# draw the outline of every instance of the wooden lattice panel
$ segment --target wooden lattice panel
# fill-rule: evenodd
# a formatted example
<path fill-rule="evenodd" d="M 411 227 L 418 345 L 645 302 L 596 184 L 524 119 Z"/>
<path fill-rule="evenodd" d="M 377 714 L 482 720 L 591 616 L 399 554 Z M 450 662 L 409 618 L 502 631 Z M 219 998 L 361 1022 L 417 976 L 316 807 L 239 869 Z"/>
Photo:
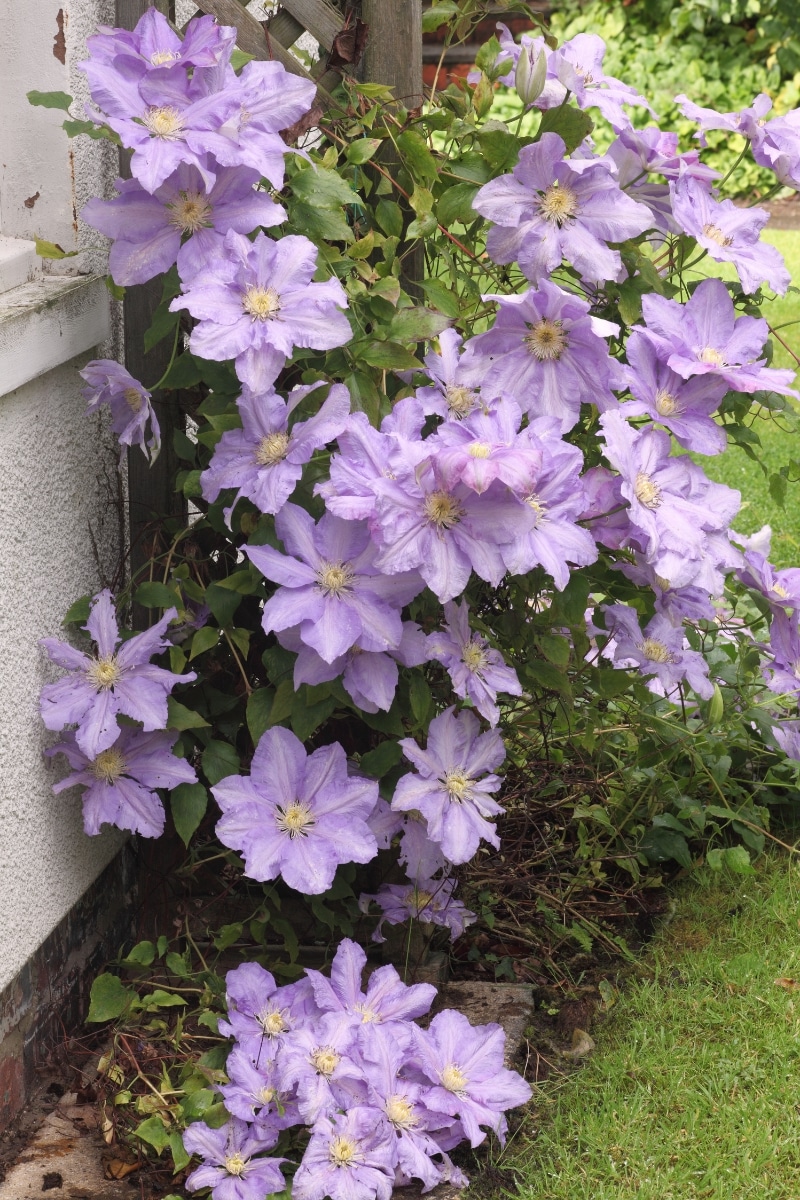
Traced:
<path fill-rule="evenodd" d="M 319 99 L 326 104 L 330 101 L 329 92 L 341 78 L 336 70 L 326 70 L 326 58 L 344 24 L 343 14 L 327 0 L 282 0 L 278 9 L 268 22 L 261 23 L 247 11 L 242 0 L 196 0 L 200 12 L 211 14 L 222 24 L 236 27 L 238 31 L 237 47 L 257 59 L 264 60 L 273 59 L 282 63 L 288 71 L 314 81 L 317 86 Z M 320 44 L 321 56 L 319 63 L 310 73 L 291 52 L 291 47 L 307 32 Z"/>

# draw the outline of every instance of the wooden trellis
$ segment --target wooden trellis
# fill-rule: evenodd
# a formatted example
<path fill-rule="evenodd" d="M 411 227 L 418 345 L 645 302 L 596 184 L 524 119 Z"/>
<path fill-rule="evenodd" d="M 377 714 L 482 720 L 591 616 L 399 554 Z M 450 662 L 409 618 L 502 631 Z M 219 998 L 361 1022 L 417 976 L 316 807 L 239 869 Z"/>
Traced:
<path fill-rule="evenodd" d="M 196 0 L 199 12 L 213 15 L 220 24 L 235 26 L 238 32 L 237 45 L 242 51 L 260 60 L 273 59 L 280 62 L 290 72 L 312 80 L 317 86 L 319 99 L 326 108 L 331 101 L 330 92 L 340 78 L 339 71 L 328 68 L 327 61 L 338 37 L 345 29 L 346 19 L 342 11 L 326 0 L 283 0 L 276 12 L 268 21 L 260 22 L 246 9 L 240 0 Z M 291 47 L 307 32 L 320 44 L 320 61 L 309 72 L 291 52 Z"/>

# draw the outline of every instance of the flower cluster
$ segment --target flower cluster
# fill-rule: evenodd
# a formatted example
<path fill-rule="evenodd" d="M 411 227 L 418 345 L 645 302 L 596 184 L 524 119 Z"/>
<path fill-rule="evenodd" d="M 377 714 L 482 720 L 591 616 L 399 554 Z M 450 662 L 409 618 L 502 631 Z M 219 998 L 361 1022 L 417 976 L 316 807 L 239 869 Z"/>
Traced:
<path fill-rule="evenodd" d="M 476 1147 L 491 1129 L 503 1141 L 507 1127 L 504 1110 L 527 1102 L 532 1092 L 527 1082 L 504 1065 L 504 1033 L 499 1025 L 472 1026 L 461 1013 L 441 1010 L 424 1030 L 415 1021 L 430 1010 L 436 991 L 432 984 L 405 985 L 392 966 L 379 966 L 362 985 L 366 954 L 347 938 L 339 945 L 328 977 L 310 968 L 300 982 L 279 987 L 270 973 L 255 963 L 245 963 L 227 975 L 228 1016 L 219 1029 L 236 1040 L 227 1061 L 228 1082 L 219 1088 L 232 1121 L 218 1130 L 196 1121 L 184 1133 L 185 1148 L 205 1161 L 186 1180 L 189 1191 L 211 1186 L 214 1200 L 259 1200 L 284 1188 L 281 1157 L 271 1156 L 284 1129 L 305 1125 L 312 1131 L 291 1186 L 296 1200 L 349 1200 L 353 1197 L 389 1198 L 395 1185 L 419 1180 L 426 1191 L 443 1181 L 468 1182 L 447 1152 L 464 1139 Z"/>
<path fill-rule="evenodd" d="M 87 834 L 97 834 L 104 822 L 151 837 L 157 836 L 164 830 L 164 807 L 153 789 L 197 781 L 193 766 L 171 753 L 178 735 L 165 732 L 168 722 L 167 698 L 175 686 L 197 678 L 192 671 L 181 676 L 151 663 L 152 656 L 168 646 L 164 636 L 177 611 L 170 608 L 158 623 L 122 642 L 110 593 L 106 590 L 94 597 L 86 628 L 96 645 L 96 653 L 91 656 L 58 639 L 48 638 L 41 642 L 52 662 L 70 672 L 67 676 L 42 688 L 40 710 L 45 727 L 58 732 L 73 724 L 76 728 L 65 741 L 50 749 L 49 754 L 64 753 L 73 772 L 53 788 L 56 793 L 74 784 L 84 785 L 84 826 Z M 119 715 L 140 723 L 141 729 L 119 726 Z"/>

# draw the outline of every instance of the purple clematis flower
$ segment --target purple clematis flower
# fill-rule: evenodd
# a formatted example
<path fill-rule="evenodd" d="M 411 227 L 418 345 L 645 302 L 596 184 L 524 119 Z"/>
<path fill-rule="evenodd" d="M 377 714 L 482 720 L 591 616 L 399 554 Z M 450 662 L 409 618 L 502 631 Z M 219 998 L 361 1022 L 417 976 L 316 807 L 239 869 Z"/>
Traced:
<path fill-rule="evenodd" d="M 117 285 L 128 286 L 142 283 L 166 271 L 177 262 L 180 276 L 190 277 L 202 269 L 209 259 L 222 253 L 224 235 L 231 229 L 245 235 L 260 226 L 274 226 L 286 218 L 285 210 L 265 192 L 256 190 L 260 177 L 258 172 L 245 168 L 216 170 L 214 185 L 208 190 L 196 166 L 182 163 L 172 175 L 151 194 L 135 179 L 115 181 L 119 196 L 110 200 L 92 199 L 83 208 L 81 216 L 89 225 L 115 240 L 109 254 L 109 270 Z"/>
<path fill-rule="evenodd" d="M 524 518 L 521 504 L 502 484 L 494 483 L 480 496 L 461 483 L 448 490 L 436 475 L 434 463 L 429 460 L 393 479 L 380 478 L 372 484 L 377 498 L 370 526 L 371 534 L 381 551 L 375 566 L 391 577 L 415 568 L 442 603 L 464 592 L 472 569 L 481 578 L 497 586 L 506 572 L 499 544 L 513 539 L 522 526 Z"/>
<path fill-rule="evenodd" d="M 271 973 L 255 962 L 246 962 L 226 974 L 226 999 L 229 1020 L 219 1022 L 219 1029 L 223 1036 L 233 1036 L 258 1066 L 276 1058 L 279 1048 L 286 1036 L 319 1014 L 310 984 L 305 980 L 279 987 Z"/>
<path fill-rule="evenodd" d="M 717 262 L 731 262 L 737 270 L 744 290 L 753 293 L 765 280 L 777 294 L 784 295 L 792 281 L 783 258 L 777 248 L 759 240 L 761 231 L 769 219 L 768 210 L 760 208 L 741 208 L 728 199 L 720 201 L 715 199 L 708 185 L 690 175 L 671 182 L 672 212 L 682 231 L 693 237 Z"/>
<path fill-rule="evenodd" d="M 430 450 L 421 439 L 414 420 L 410 429 L 406 424 L 388 429 L 385 420 L 381 431 L 375 430 L 364 413 L 353 413 L 338 440 L 339 452 L 331 459 L 329 479 L 315 486 L 315 493 L 322 496 L 329 511 L 347 520 L 371 518 L 375 513 L 377 481 L 406 474 L 429 456 Z M 393 417 L 403 405 L 401 416 L 411 416 L 413 412 L 401 401 L 393 411 Z M 420 405 L 419 412 L 424 420 Z"/>
<path fill-rule="evenodd" d="M 235 1118 L 221 1128 L 213 1129 L 203 1122 L 193 1122 L 183 1133 L 184 1147 L 189 1154 L 202 1156 L 204 1164 L 196 1169 L 186 1178 L 185 1187 L 190 1191 L 211 1187 L 213 1200 L 265 1200 L 265 1196 L 285 1190 L 285 1180 L 280 1168 L 283 1158 L 260 1158 L 255 1156 L 273 1147 L 277 1138 L 273 1132 Z"/>
<path fill-rule="evenodd" d="M 439 880 L 423 879 L 415 883 L 383 885 L 376 894 L 362 894 L 359 899 L 359 909 L 366 914 L 371 904 L 376 904 L 382 911 L 381 919 L 370 939 L 378 944 L 386 940 L 382 932 L 383 924 L 398 925 L 411 920 L 441 926 L 448 929 L 453 942 L 478 918 L 461 901 L 454 898 L 453 893 L 456 887 L 456 880 L 451 877 Z"/>
<path fill-rule="evenodd" d="M 127 370 L 114 360 L 94 360 L 79 372 L 88 385 L 81 393 L 88 402 L 87 415 L 98 411 L 103 404 L 108 404 L 111 414 L 111 427 L 122 447 L 136 445 L 141 445 L 143 453 L 153 462 L 160 449 L 160 427 L 151 403 L 151 394 Z M 146 433 L 148 422 L 150 426 L 150 437 L 148 441 Z M 123 448 L 121 452 L 121 462 L 125 452 Z"/>
<path fill-rule="evenodd" d="M 485 397 L 481 398 L 480 387 L 472 379 L 466 383 L 461 364 L 462 337 L 455 329 L 446 329 L 439 334 L 439 354 L 431 350 L 424 358 L 425 368 L 433 383 L 418 388 L 415 394 L 420 403 L 424 414 L 441 416 L 444 420 L 459 421 L 475 411 L 484 408 L 488 399 L 493 397 L 493 392 L 488 390 Z"/>
<path fill-rule="evenodd" d="M 726 382 L 713 375 L 699 375 L 684 379 L 669 367 L 662 356 L 663 348 L 658 349 L 642 332 L 635 331 L 630 334 L 627 345 L 627 357 L 630 368 L 629 385 L 633 400 L 625 403 L 621 411 L 625 417 L 645 415 L 667 428 L 684 447 L 706 455 L 714 455 L 726 450 L 727 438 L 723 427 L 713 420 L 712 415 L 727 391 Z"/>
<path fill-rule="evenodd" d="M 163 636 L 177 613 L 174 608 L 167 610 L 160 621 L 144 632 L 121 642 L 111 592 L 104 590 L 94 597 L 86 629 L 97 645 L 98 654 L 94 658 L 55 638 L 42 639 L 41 643 L 54 663 L 70 671 L 70 675 L 42 689 L 40 703 L 41 718 L 48 729 L 58 731 L 70 724 L 78 725 L 75 736 L 78 747 L 92 761 L 115 743 L 120 733 L 116 714 L 122 713 L 142 723 L 145 731 L 164 729 L 168 722 L 167 697 L 176 684 L 194 681 L 195 672 L 178 675 L 150 664 L 150 658 L 169 644 Z"/>
<path fill-rule="evenodd" d="M 785 395 L 799 396 L 791 387 L 795 375 L 791 370 L 768 368 L 760 354 L 768 338 L 767 321 L 744 315 L 736 318 L 732 300 L 723 282 L 711 277 L 701 282 L 685 305 L 654 294 L 645 294 L 642 304 L 646 328 L 637 327 L 651 342 L 670 368 L 685 379 L 698 374 L 713 374 L 733 389 L 749 393 L 761 390 L 772 390 Z"/>
<path fill-rule="evenodd" d="M 358 1105 L 346 1113 L 318 1119 L 292 1185 L 292 1200 L 391 1200 L 396 1156 L 393 1131 L 382 1112 L 374 1108 Z"/>
<path fill-rule="evenodd" d="M 307 969 L 306 974 L 313 987 L 315 1001 L 321 1010 L 347 1020 L 351 1025 L 372 1024 L 389 1025 L 397 1036 L 396 1023 L 409 1021 L 427 1013 L 436 996 L 436 988 L 430 984 L 405 985 L 392 965 L 382 966 L 373 971 L 368 980 L 366 992 L 362 991 L 362 978 L 367 959 L 365 951 L 352 940 L 345 938 L 340 943 L 330 969 L 330 980 L 316 970 Z"/>
<path fill-rule="evenodd" d="M 619 252 L 608 246 L 638 236 L 654 226 L 650 210 L 621 191 L 614 177 L 611 160 L 601 159 L 578 166 L 565 159 L 565 143 L 556 133 L 545 133 L 537 143 L 523 147 L 512 173 L 491 181 L 480 188 L 472 204 L 476 211 L 494 223 L 487 236 L 487 252 L 496 263 L 518 262 L 524 275 L 537 284 L 567 260 L 587 283 L 596 284 L 625 277 Z"/>
<path fill-rule="evenodd" d="M 587 524 L 590 533 L 595 542 L 610 549 L 620 549 L 628 543 L 632 533 L 627 503 L 622 493 L 621 478 L 602 465 L 586 470 L 581 480 L 587 499 L 586 505 L 580 514 L 580 519 Z"/>
<path fill-rule="evenodd" d="M 426 818 L 429 837 L 440 845 L 447 859 L 454 864 L 466 862 L 474 855 L 482 838 L 497 848 L 499 844 L 495 826 L 486 819 L 505 811 L 490 797 L 501 785 L 501 778 L 489 773 L 505 759 L 505 750 L 502 739 L 496 730 L 481 733 L 478 718 L 467 709 L 456 715 L 452 706 L 432 720 L 428 733 L 427 749 L 423 751 L 413 739 L 402 739 L 399 744 L 417 771 L 400 777 L 392 802 L 393 810 L 404 812 L 416 810 Z"/>
<path fill-rule="evenodd" d="M 623 130 L 609 148 L 608 156 L 615 164 L 619 184 L 627 194 L 650 209 L 654 226 L 662 233 L 680 233 L 680 227 L 673 216 L 670 189 L 666 183 L 654 183 L 646 177 L 653 172 L 671 180 L 686 175 L 709 182 L 719 178 L 719 173 L 700 163 L 698 150 L 679 154 L 677 133 L 662 131 L 653 126 L 640 130 L 631 128 Z"/>
<path fill-rule="evenodd" d="M 499 722 L 500 711 L 496 701 L 498 691 L 515 696 L 522 696 L 522 688 L 515 671 L 505 664 L 503 657 L 482 635 L 472 631 L 469 624 L 469 607 L 465 599 L 460 606 L 454 601 L 444 605 L 445 629 L 430 635 L 431 656 L 444 666 L 450 676 L 455 694 L 462 698 L 469 698 L 477 710 L 493 727 Z"/>
<path fill-rule="evenodd" d="M 224 165 L 249 167 L 268 180 L 273 187 L 279 190 L 283 187 L 285 154 L 291 151 L 278 132 L 289 128 L 310 111 L 315 101 L 316 89 L 313 82 L 290 73 L 277 61 L 253 61 L 246 65 L 237 79 L 239 106 L 221 131 L 224 136 L 214 143 L 214 154 Z"/>
<path fill-rule="evenodd" d="M 381 652 L 399 647 L 403 631 L 400 609 L 422 590 L 422 581 L 415 570 L 386 577 L 376 565 L 377 552 L 365 523 L 346 521 L 327 512 L 316 526 L 311 516 L 296 505 L 287 504 L 276 517 L 275 528 L 289 554 L 285 555 L 268 546 L 245 546 L 246 553 L 260 572 L 281 586 L 264 606 L 262 623 L 266 632 L 286 630 L 299 624 L 299 638 L 330 664 L 356 644 L 366 651 Z"/>
<path fill-rule="evenodd" d="M 314 1026 L 299 1029 L 286 1039 L 281 1048 L 277 1069 L 282 1091 L 297 1090 L 297 1106 L 303 1121 L 313 1125 L 322 1114 L 331 1115 L 338 1109 L 346 1109 L 365 1100 L 363 1070 L 359 1062 L 353 1023 L 341 1013 L 326 1012 L 314 1022 Z"/>
<path fill-rule="evenodd" d="M 744 555 L 744 565 L 737 573 L 737 577 L 745 586 L 753 589 L 765 597 L 774 610 L 785 609 L 800 610 L 800 568 L 777 570 L 764 555 L 754 550 L 747 550 Z"/>
<path fill-rule="evenodd" d="M 245 387 L 237 402 L 243 428 L 224 432 L 200 481 L 203 497 L 210 502 L 215 501 L 222 489 L 238 489 L 232 504 L 223 511 L 229 527 L 236 503 L 242 498 L 250 499 L 262 513 L 277 514 L 291 495 L 302 474 L 303 465 L 309 461 L 315 451 L 335 439 L 346 425 L 350 407 L 348 388 L 340 384 L 331 385 L 328 396 L 317 412 L 307 420 L 296 422 L 289 428 L 290 417 L 299 404 L 321 385 L 314 384 L 294 388 L 287 402 L 271 389 L 265 395 L 257 395 Z"/>
<path fill-rule="evenodd" d="M 740 506 L 740 494 L 724 485 L 712 483 L 700 468 L 686 456 L 670 457 L 671 442 L 668 434 L 651 427 L 636 431 L 617 413 L 608 412 L 601 417 L 607 457 L 622 475 L 621 491 L 630 506 L 629 519 L 647 562 L 672 588 L 695 584 L 716 595 L 722 591 L 722 582 L 718 576 L 718 548 L 712 537 L 725 531 Z"/>
<path fill-rule="evenodd" d="M 415 1061 L 422 1076 L 434 1084 L 425 1097 L 426 1109 L 443 1112 L 459 1119 L 472 1146 L 478 1145 L 486 1137 L 481 1125 L 493 1129 L 502 1142 L 507 1128 L 503 1110 L 526 1103 L 531 1097 L 531 1088 L 519 1074 L 504 1067 L 505 1034 L 500 1025 L 495 1024 L 473 1027 L 464 1015 L 452 1010 L 445 1010 L 434 1017 L 427 1031 L 414 1027 Z"/>
<path fill-rule="evenodd" d="M 708 677 L 709 666 L 704 656 L 688 647 L 681 626 L 676 626 L 666 615 L 658 614 L 650 621 L 642 633 L 636 611 L 627 605 L 602 606 L 610 639 L 603 652 L 619 668 L 637 667 L 642 674 L 649 677 L 648 688 L 657 694 L 670 697 L 684 680 L 701 698 L 708 699 L 713 695 L 714 688 Z"/>
<path fill-rule="evenodd" d="M 319 895 L 330 887 L 339 863 L 368 862 L 378 853 L 376 839 L 366 822 L 379 796 L 377 782 L 348 775 L 344 749 L 337 743 L 320 748 L 308 757 L 299 739 L 287 729 L 274 726 L 262 736 L 254 754 L 249 777 L 228 776 L 211 789 L 224 815 L 217 824 L 217 834 L 223 844 L 244 853 L 247 876 L 262 882 L 281 876 L 289 886 L 306 895 Z"/>
<path fill-rule="evenodd" d="M 774 171 L 779 181 L 785 185 L 796 187 L 800 186 L 800 118 L 796 109 L 782 117 L 766 119 L 773 106 L 769 96 L 761 92 L 751 105 L 737 112 L 721 113 L 696 105 L 683 95 L 675 97 L 684 115 L 698 123 L 701 131 L 697 136 L 705 146 L 704 130 L 719 129 L 740 134 L 749 141 L 755 162 Z"/>
<path fill-rule="evenodd" d="M 335 679 L 341 675 L 343 686 L 358 707 L 367 712 L 388 711 L 391 707 L 399 678 L 398 663 L 408 667 L 418 666 L 430 659 L 427 637 L 415 622 L 403 621 L 399 645 L 386 653 L 364 651 L 356 644 L 343 655 L 328 663 L 314 650 L 302 642 L 299 627 L 279 632 L 277 636 L 281 645 L 297 654 L 293 677 L 296 690 L 303 683 L 314 685 Z"/>
<path fill-rule="evenodd" d="M 399 863 L 405 867 L 407 877 L 417 883 L 432 878 L 448 865 L 440 845 L 429 837 L 425 818 L 415 810 L 405 813 L 395 813 L 401 822 L 398 858 Z"/>
<path fill-rule="evenodd" d="M 100 25 L 97 33 L 88 38 L 86 43 L 91 57 L 87 62 L 79 64 L 94 84 L 108 78 L 99 70 L 100 66 L 112 66 L 119 55 L 131 57 L 149 70 L 166 66 L 181 65 L 185 67 L 208 68 L 229 60 L 237 35 L 236 29 L 228 26 L 220 26 L 212 16 L 207 15 L 190 20 L 183 37 L 177 34 L 161 12 L 152 7 L 145 12 L 132 31 Z M 97 104 L 103 102 L 92 91 Z"/>
<path fill-rule="evenodd" d="M 787 721 L 772 727 L 772 735 L 779 748 L 788 758 L 800 763 L 800 722 L 793 722 Z"/>
<path fill-rule="evenodd" d="M 787 614 L 783 609 L 775 609 L 770 629 L 770 640 L 769 649 L 771 657 L 763 672 L 766 683 L 770 690 L 783 695 L 800 695 L 800 631 L 797 613 Z"/>
<path fill-rule="evenodd" d="M 493 402 L 488 409 L 475 412 L 459 421 L 450 421 L 443 424 L 427 444 L 435 456 L 435 472 L 446 488 L 451 489 L 460 482 L 480 495 L 496 480 L 502 482 L 515 494 L 523 496 L 530 492 L 541 464 L 541 457 L 538 451 L 519 430 L 523 413 L 515 400 L 503 398 Z"/>
<path fill-rule="evenodd" d="M 294 1097 L 280 1089 L 275 1068 L 275 1060 L 262 1058 L 259 1065 L 239 1046 L 235 1046 L 228 1057 L 225 1067 L 230 1083 L 218 1087 L 226 1108 L 231 1115 L 247 1122 L 256 1124 L 262 1129 L 270 1128 L 276 1132 L 304 1122 Z"/>
<path fill-rule="evenodd" d="M 186 292 L 171 303 L 172 312 L 186 308 L 199 322 L 192 333 L 190 348 L 196 356 L 216 361 L 235 359 L 238 378 L 254 392 L 267 392 L 296 346 L 330 349 L 348 342 L 352 335 L 348 318 L 340 310 L 348 304 L 341 284 L 332 278 L 324 282 L 312 282 L 318 253 L 312 242 L 302 236 L 288 235 L 276 243 L 260 232 L 254 242 L 231 229 L 224 238 L 224 253 L 185 282 Z"/>
<path fill-rule="evenodd" d="M 147 837 L 159 837 L 164 827 L 164 807 L 154 788 L 173 788 L 182 783 L 197 783 L 197 774 L 189 763 L 172 752 L 178 734 L 162 732 L 145 733 L 124 727 L 113 745 L 92 758 L 81 751 L 72 733 L 66 741 L 46 750 L 47 755 L 64 754 L 73 771 L 52 788 L 56 794 L 77 784 L 84 786 L 83 803 L 84 830 L 89 835 L 97 835 L 104 822 Z"/>
<path fill-rule="evenodd" d="M 604 337 L 620 332 L 617 326 L 589 316 L 589 303 L 544 279 L 538 290 L 506 296 L 488 295 L 483 299 L 498 301 L 498 311 L 493 328 L 470 339 L 461 361 L 463 378 L 474 383 L 481 378 L 486 389 L 513 397 L 530 416 L 558 416 L 564 433 L 578 422 L 581 403 L 592 403 L 604 407 L 617 405 L 611 388 L 618 385 L 618 364 L 611 357 Z"/>
<path fill-rule="evenodd" d="M 525 574 L 536 566 L 542 566 L 551 576 L 557 589 L 562 591 L 569 581 L 571 565 L 587 565 L 598 559 L 594 535 L 576 523 L 585 510 L 588 498 L 579 475 L 584 462 L 580 449 L 561 440 L 558 420 L 550 417 L 540 417 L 531 421 L 526 431 L 529 442 L 541 452 L 542 466 L 530 492 L 524 499 L 524 521 L 516 539 L 501 549 L 507 568 L 511 574 Z"/>
<path fill-rule="evenodd" d="M 153 193 L 184 163 L 194 164 L 208 190 L 213 186 L 215 175 L 206 157 L 213 151 L 220 128 L 239 106 L 236 93 L 232 88 L 206 95 L 196 77 L 189 81 L 184 66 L 160 66 L 150 70 L 142 61 L 120 56 L 110 64 L 85 64 L 93 96 L 103 111 L 97 119 L 117 132 L 123 145 L 132 151 L 131 173 L 147 192 Z"/>
<path fill-rule="evenodd" d="M 700 587 L 691 586 L 680 588 L 669 587 L 668 581 L 658 576 L 639 551 L 634 553 L 634 562 L 620 561 L 613 566 L 638 586 L 650 588 L 654 592 L 656 612 L 668 618 L 673 625 L 681 627 L 684 621 L 715 620 L 718 614 L 707 591 Z"/>

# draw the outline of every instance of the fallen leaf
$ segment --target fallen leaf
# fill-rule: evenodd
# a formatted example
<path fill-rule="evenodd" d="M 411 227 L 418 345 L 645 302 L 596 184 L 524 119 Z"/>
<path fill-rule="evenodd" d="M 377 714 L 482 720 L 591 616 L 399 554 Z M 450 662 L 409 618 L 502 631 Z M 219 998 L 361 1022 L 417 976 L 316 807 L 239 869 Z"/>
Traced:
<path fill-rule="evenodd" d="M 131 1163 L 116 1159 L 113 1159 L 105 1164 L 105 1173 L 107 1178 L 121 1180 L 139 1169 L 140 1163 Z"/>
<path fill-rule="evenodd" d="M 595 1049 L 595 1043 L 591 1036 L 584 1030 L 577 1028 L 572 1032 L 572 1044 L 569 1050 L 564 1051 L 564 1057 L 576 1060 L 586 1057 L 592 1053 Z"/>
<path fill-rule="evenodd" d="M 779 977 L 774 981 L 774 985 L 781 987 L 789 991 L 795 991 L 800 990 L 800 982 L 792 978 L 784 977 Z"/>

